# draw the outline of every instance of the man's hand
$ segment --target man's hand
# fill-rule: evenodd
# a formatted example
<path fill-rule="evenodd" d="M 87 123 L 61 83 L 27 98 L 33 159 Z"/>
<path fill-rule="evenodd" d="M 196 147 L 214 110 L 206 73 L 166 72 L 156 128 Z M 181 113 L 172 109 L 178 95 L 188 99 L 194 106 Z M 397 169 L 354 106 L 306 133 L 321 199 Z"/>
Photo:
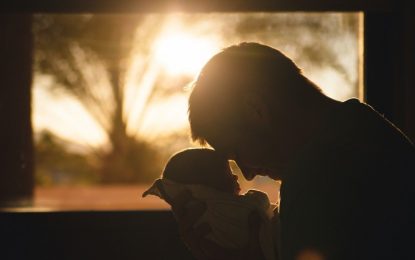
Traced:
<path fill-rule="evenodd" d="M 195 227 L 195 224 L 204 213 L 207 205 L 194 199 L 189 191 L 185 191 L 177 196 L 173 201 L 172 209 L 178 223 L 180 236 L 188 247 L 193 255 L 198 259 L 203 260 L 237 259 L 263 259 L 263 257 L 259 241 L 259 237 L 260 219 L 258 213 L 254 212 L 249 216 L 249 220 L 250 236 L 248 244 L 244 249 L 238 250 L 226 249 L 207 239 L 205 237 L 211 230 L 210 226 L 206 223 L 202 223 Z"/>

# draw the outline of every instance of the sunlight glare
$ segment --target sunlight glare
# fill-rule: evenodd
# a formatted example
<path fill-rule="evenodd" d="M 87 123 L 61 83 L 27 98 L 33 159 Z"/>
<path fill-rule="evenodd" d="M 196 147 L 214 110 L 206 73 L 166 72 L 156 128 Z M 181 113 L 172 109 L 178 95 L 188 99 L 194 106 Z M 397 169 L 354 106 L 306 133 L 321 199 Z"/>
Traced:
<path fill-rule="evenodd" d="M 217 52 L 219 48 L 217 43 L 214 39 L 199 37 L 186 32 L 177 30 L 177 31 L 169 32 L 161 35 L 161 36 L 155 45 L 156 47 L 155 51 L 156 53 L 155 57 L 159 64 L 170 74 L 181 74 L 196 75 L 211 56 Z"/>
<path fill-rule="evenodd" d="M 33 87 L 33 123 L 35 131 L 40 131 L 43 129 L 47 129 L 64 140 L 69 140 L 77 144 L 86 146 L 87 147 L 96 147 L 101 146 L 108 142 L 106 134 L 102 129 L 85 109 L 79 101 L 70 96 L 57 96 L 52 94 L 43 88 L 39 87 Z"/>
<path fill-rule="evenodd" d="M 162 135 L 171 132 L 179 131 L 187 127 L 187 97 L 180 93 L 167 98 L 162 100 L 158 102 L 154 102 L 149 105 L 148 109 L 143 121 L 141 134 L 147 137 L 155 137 L 158 135 Z"/>

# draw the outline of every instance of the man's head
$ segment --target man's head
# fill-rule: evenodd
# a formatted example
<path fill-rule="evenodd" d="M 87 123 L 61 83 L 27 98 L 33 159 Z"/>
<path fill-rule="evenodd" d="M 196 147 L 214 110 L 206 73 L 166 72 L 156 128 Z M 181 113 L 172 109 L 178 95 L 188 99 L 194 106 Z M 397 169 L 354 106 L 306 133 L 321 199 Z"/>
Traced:
<path fill-rule="evenodd" d="M 255 174 L 262 174 L 277 178 L 278 168 L 287 163 L 304 136 L 302 123 L 306 112 L 315 100 L 323 96 L 319 88 L 302 75 L 301 71 L 294 62 L 279 51 L 270 47 L 255 43 L 243 43 L 225 49 L 211 58 L 202 70 L 194 85 L 189 101 L 189 118 L 193 140 L 198 141 L 203 144 L 207 142 L 218 151 L 224 153 L 228 158 L 236 161 L 247 179 L 252 179 Z"/>
<path fill-rule="evenodd" d="M 198 184 L 205 185 L 220 191 L 236 194 L 241 190 L 237 181 L 237 176 L 232 173 L 228 160 L 223 156 L 211 149 L 187 149 L 173 155 L 169 160 L 163 172 L 163 178 L 185 184 Z"/>

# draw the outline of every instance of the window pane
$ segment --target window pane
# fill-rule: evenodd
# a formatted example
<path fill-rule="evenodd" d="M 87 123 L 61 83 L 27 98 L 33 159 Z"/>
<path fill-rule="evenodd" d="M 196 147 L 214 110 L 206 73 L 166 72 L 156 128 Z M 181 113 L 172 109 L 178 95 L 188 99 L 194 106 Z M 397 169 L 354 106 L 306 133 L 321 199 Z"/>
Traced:
<path fill-rule="evenodd" d="M 218 13 L 186 14 L 175 13 L 169 14 L 125 15 L 93 15 L 89 14 L 67 15 L 36 15 L 33 29 L 35 37 L 35 54 L 33 100 L 33 117 L 36 146 L 36 173 L 35 206 L 59 209 L 141 209 L 168 208 L 165 203 L 156 198 L 141 199 L 141 194 L 160 173 L 169 156 L 181 149 L 196 145 L 190 142 L 187 118 L 187 99 L 189 92 L 188 86 L 206 61 L 222 48 L 245 41 L 261 42 L 281 50 L 295 61 L 308 77 L 319 85 L 327 95 L 339 100 L 361 96 L 361 84 L 362 40 L 361 33 L 362 15 L 358 13 Z M 243 189 L 254 187 L 266 190 L 273 201 L 277 201 L 279 184 L 266 178 L 257 178 L 250 183 L 239 177 Z"/>

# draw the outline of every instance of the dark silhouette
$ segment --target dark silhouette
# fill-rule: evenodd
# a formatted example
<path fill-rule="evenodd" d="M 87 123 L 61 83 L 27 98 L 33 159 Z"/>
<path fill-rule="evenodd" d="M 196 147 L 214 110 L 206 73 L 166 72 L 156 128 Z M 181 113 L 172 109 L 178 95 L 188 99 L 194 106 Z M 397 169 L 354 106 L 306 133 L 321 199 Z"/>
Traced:
<path fill-rule="evenodd" d="M 280 210 L 282 259 L 304 259 L 306 254 L 323 259 L 408 259 L 412 243 L 410 238 L 414 231 L 414 198 L 415 148 L 400 130 L 369 106 L 354 99 L 342 102 L 331 99 L 323 94 L 318 87 L 304 76 L 292 60 L 273 48 L 255 43 L 244 43 L 224 49 L 210 60 L 202 70 L 195 84 L 189 99 L 189 118 L 193 139 L 203 144 L 207 143 L 231 160 L 235 160 L 249 181 L 259 174 L 282 180 Z M 193 227 L 189 223 L 195 223 L 204 210 L 197 208 L 182 210 L 190 196 L 181 195 L 181 201 L 175 208 L 179 226 Z M 196 227 L 186 229 L 184 239 L 192 238 L 202 244 L 208 231 Z M 205 253 L 199 258 L 216 259 L 226 250 L 218 246 Z M 245 253 L 246 259 L 254 259 L 255 252 Z M 191 243 L 192 251 L 199 251 L 198 243 Z"/>

